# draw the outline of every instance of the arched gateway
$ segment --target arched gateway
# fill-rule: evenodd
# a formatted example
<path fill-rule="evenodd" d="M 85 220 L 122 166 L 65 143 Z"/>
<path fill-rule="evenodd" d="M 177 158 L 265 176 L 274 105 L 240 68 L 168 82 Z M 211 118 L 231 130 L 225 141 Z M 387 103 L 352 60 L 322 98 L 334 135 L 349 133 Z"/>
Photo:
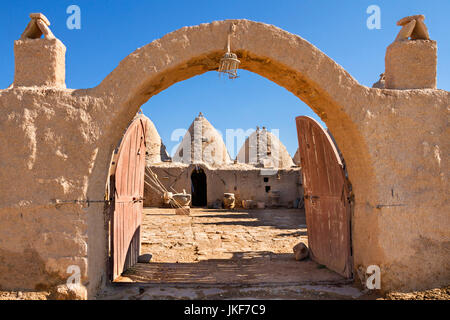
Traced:
<path fill-rule="evenodd" d="M 95 201 L 103 198 L 112 151 L 142 104 L 153 96 L 175 83 L 218 68 L 220 59 L 225 52 L 227 37 L 232 25 L 231 48 L 241 62 L 240 68 L 254 72 L 282 86 L 309 105 L 327 125 L 344 156 L 355 196 L 355 204 L 352 221 L 353 267 L 363 280 L 367 266 L 375 264 L 382 268 L 382 289 L 427 287 L 448 281 L 448 260 L 440 254 L 450 230 L 443 215 L 448 182 L 445 177 L 446 164 L 440 161 L 442 155 L 448 153 L 449 143 L 445 137 L 446 111 L 450 101 L 449 93 L 441 90 L 393 90 L 369 88 L 361 85 L 336 63 L 307 41 L 271 25 L 245 20 L 226 20 L 179 29 L 133 52 L 95 88 L 74 90 L 64 88 L 64 45 L 57 39 L 22 39 L 15 42 L 16 66 L 15 82 L 10 88 L 0 91 L 1 164 L 0 185 L 2 195 L 0 221 L 0 287 L 5 288 L 47 288 L 66 283 L 68 266 L 79 265 L 82 284 L 86 286 L 89 294 L 94 294 L 107 278 L 107 235 L 102 205 Z M 49 68 L 44 72 L 25 72 L 31 68 L 40 68 L 42 64 L 32 63 L 37 52 L 50 58 Z M 424 238 L 428 249 L 418 251 Z M 417 231 L 417 225 L 425 226 Z"/>

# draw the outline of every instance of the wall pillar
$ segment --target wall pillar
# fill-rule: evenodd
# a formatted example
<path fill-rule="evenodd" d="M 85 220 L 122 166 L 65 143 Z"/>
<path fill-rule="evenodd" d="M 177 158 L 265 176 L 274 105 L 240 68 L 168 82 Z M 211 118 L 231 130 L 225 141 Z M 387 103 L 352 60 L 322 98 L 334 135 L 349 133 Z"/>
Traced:
<path fill-rule="evenodd" d="M 437 45 L 436 41 L 430 40 L 407 40 L 405 41 L 397 41 L 388 46 L 386 53 L 385 64 L 385 85 L 387 89 L 422 89 L 427 88 L 432 89 L 436 89 L 437 60 Z"/>
<path fill-rule="evenodd" d="M 24 86 L 26 87 L 33 86 L 56 87 L 65 88 L 65 56 L 66 48 L 62 42 L 55 38 L 52 39 L 41 38 L 37 39 L 22 39 L 14 42 L 15 68 L 14 87 Z"/>

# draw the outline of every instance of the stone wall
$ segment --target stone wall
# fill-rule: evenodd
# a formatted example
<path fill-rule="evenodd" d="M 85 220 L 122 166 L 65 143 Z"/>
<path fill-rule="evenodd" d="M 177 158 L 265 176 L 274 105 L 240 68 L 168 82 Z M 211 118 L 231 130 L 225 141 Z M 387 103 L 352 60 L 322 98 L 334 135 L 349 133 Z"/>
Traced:
<path fill-rule="evenodd" d="M 213 206 L 215 202 L 223 200 L 224 193 L 234 193 L 237 207 L 242 207 L 242 200 L 252 200 L 264 202 L 268 206 L 272 206 L 271 197 L 271 191 L 275 190 L 280 191 L 280 200 L 279 204 L 284 207 L 293 206 L 296 200 L 303 197 L 303 190 L 301 184 L 301 172 L 300 168 L 280 169 L 270 173 L 270 175 L 262 173 L 260 169 L 250 165 L 237 164 L 215 168 L 203 164 L 201 166 L 205 173 L 207 178 L 207 200 L 208 206 Z M 153 172 L 157 175 L 159 179 L 168 191 L 172 192 L 176 191 L 182 193 L 184 188 L 187 193 L 191 193 L 191 173 L 195 169 L 195 165 L 186 165 L 174 163 L 172 164 L 154 164 L 148 167 Z M 144 195 L 144 206 L 153 207 L 160 207 L 164 203 L 162 195 L 146 184 Z M 266 192 L 266 187 L 270 187 L 270 191 Z M 267 178 L 267 182 L 263 181 Z"/>
<path fill-rule="evenodd" d="M 95 228 L 96 241 L 101 241 L 103 251 L 103 203 L 87 205 L 84 201 L 93 186 L 90 181 L 95 159 L 99 155 L 98 141 L 101 132 L 100 127 L 92 117 L 88 110 L 94 106 L 103 104 L 100 100 L 86 96 L 79 97 L 73 90 L 26 88 L 16 88 L 0 91 L 0 142 L 2 146 L 0 154 L 0 192 L 2 193 L 0 211 L 0 287 L 7 289 L 16 288 L 34 290 L 40 290 L 64 283 L 69 275 L 66 271 L 69 265 L 76 265 L 80 268 L 83 284 L 88 281 L 88 263 L 95 265 L 94 261 L 89 260 L 89 252 L 95 249 L 95 245 L 88 248 L 89 227 Z M 106 176 L 103 182 L 98 185 L 104 190 Z M 100 270 L 105 270 L 102 264 Z"/>

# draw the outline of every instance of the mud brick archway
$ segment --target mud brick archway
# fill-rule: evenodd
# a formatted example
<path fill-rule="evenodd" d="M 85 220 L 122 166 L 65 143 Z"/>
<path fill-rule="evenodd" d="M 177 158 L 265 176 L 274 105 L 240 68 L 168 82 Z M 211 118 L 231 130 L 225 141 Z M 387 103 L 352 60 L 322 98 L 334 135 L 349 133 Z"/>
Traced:
<path fill-rule="evenodd" d="M 82 282 L 87 288 L 88 297 L 93 295 L 106 280 L 107 239 L 103 206 L 94 200 L 103 199 L 112 151 L 141 105 L 153 96 L 176 83 L 209 71 L 217 70 L 219 61 L 225 50 L 228 32 L 233 23 L 232 49 L 241 61 L 241 68 L 254 72 L 280 85 L 309 105 L 328 126 L 345 158 L 355 197 L 352 229 L 354 268 L 363 278 L 367 266 L 374 264 L 381 266 L 383 289 L 404 288 L 422 288 L 444 283 L 449 280 L 448 255 L 449 231 L 446 194 L 448 190 L 448 163 L 441 160 L 449 150 L 447 119 L 450 96 L 448 91 L 431 89 L 401 90 L 373 89 L 361 85 L 336 63 L 307 41 L 271 25 L 245 20 L 226 20 L 179 29 L 137 50 L 121 61 L 118 67 L 95 88 L 73 90 L 61 85 L 31 86 L 17 83 L 0 92 L 0 143 L 3 147 L 0 153 L 0 191 L 2 195 L 0 210 L 0 284 L 3 289 L 25 288 L 32 289 L 47 288 L 66 283 L 67 267 L 74 264 L 81 267 Z M 64 46 L 56 39 L 17 40 L 16 46 L 29 44 L 41 48 L 57 48 L 52 51 L 57 60 Z M 21 63 L 22 56 L 16 56 L 16 65 Z"/>

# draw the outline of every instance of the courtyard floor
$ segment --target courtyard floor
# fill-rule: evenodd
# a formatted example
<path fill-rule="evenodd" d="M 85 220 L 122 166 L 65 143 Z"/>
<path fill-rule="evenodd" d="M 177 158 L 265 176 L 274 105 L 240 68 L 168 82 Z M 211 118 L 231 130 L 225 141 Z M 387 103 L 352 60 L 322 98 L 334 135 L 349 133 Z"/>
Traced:
<path fill-rule="evenodd" d="M 154 209 L 146 208 L 143 213 L 142 234 L 142 253 L 152 253 L 151 263 L 140 263 L 120 277 L 118 282 L 107 286 L 98 294 L 97 299 L 128 299 L 132 300 L 161 299 L 299 299 L 438 299 L 449 300 L 450 287 L 438 288 L 420 292 L 393 292 L 383 296 L 356 288 L 351 282 L 309 259 L 302 261 L 295 261 L 291 247 L 301 241 L 307 244 L 306 225 L 304 212 L 296 209 L 232 210 L 191 209 L 191 216 L 176 216 L 174 209 Z M 49 299 L 49 292 L 17 291 L 0 291 L 0 300 Z"/>
<path fill-rule="evenodd" d="M 233 211 L 197 208 L 192 209 L 189 216 L 175 215 L 175 209 L 144 208 L 142 226 L 142 254 L 147 253 L 152 255 L 151 263 L 146 264 L 142 263 L 124 273 L 118 282 L 187 283 L 224 283 L 228 284 L 255 283 L 332 282 L 341 281 L 342 277 L 310 260 L 302 261 L 295 261 L 292 249 L 294 245 L 301 241 L 307 244 L 307 235 L 304 211 L 293 209 L 237 210 Z"/>
<path fill-rule="evenodd" d="M 302 261 L 295 261 L 292 249 L 298 242 L 308 243 L 304 211 L 297 209 L 229 210 L 192 208 L 189 216 L 176 215 L 174 209 L 144 208 L 141 233 L 142 243 L 141 254 L 148 253 L 152 255 L 150 263 L 140 263 L 127 271 L 118 279 L 116 284 L 107 290 L 99 298 L 129 299 L 182 298 L 191 299 L 206 298 L 210 299 L 237 298 L 241 297 L 250 298 L 332 299 L 355 298 L 361 295 L 360 291 L 350 285 L 346 279 L 309 259 Z"/>

